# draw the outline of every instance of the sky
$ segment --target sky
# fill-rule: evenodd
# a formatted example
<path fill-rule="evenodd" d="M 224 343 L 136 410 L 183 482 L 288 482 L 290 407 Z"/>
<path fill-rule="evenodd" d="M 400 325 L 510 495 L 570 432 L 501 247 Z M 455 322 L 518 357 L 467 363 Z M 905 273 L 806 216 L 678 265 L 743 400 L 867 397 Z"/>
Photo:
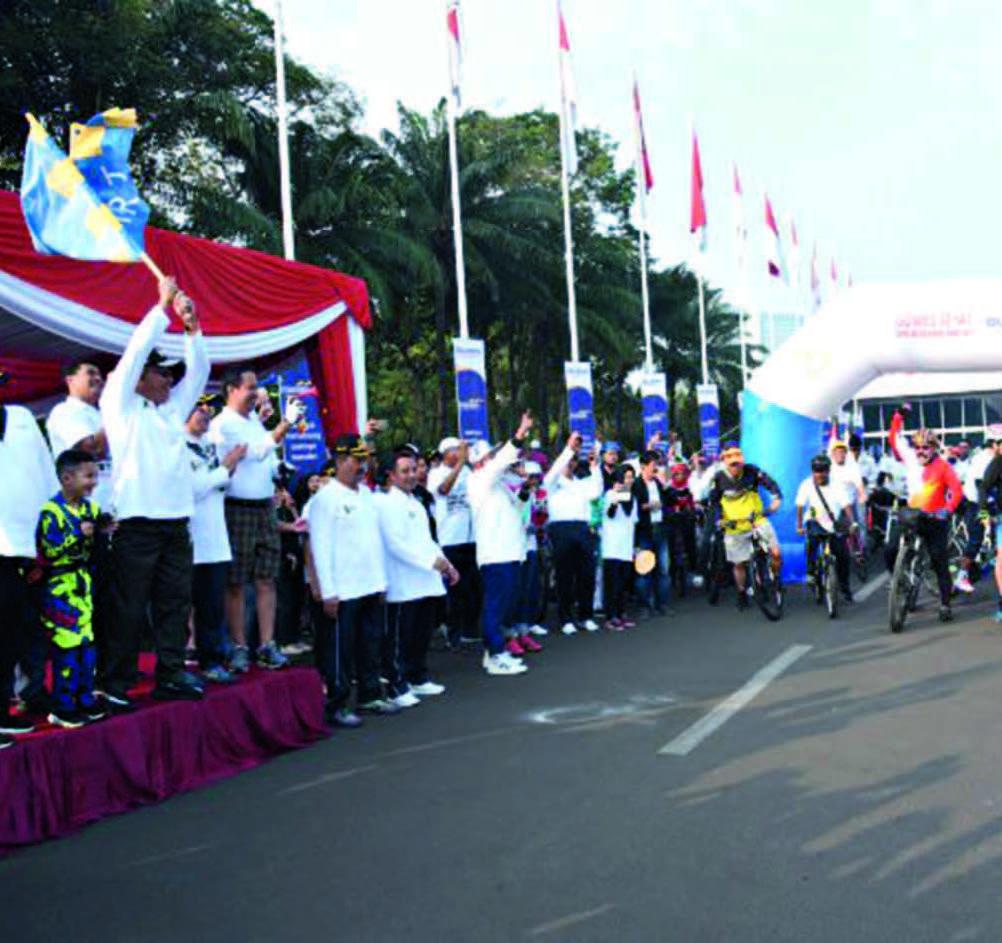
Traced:
<path fill-rule="evenodd" d="M 1002 149 L 999 68 L 1002 21 L 994 0 L 622 0 L 563 0 L 577 89 L 579 124 L 600 127 L 620 143 L 619 160 L 625 168 L 634 158 L 631 89 L 634 72 L 639 80 L 655 186 L 647 202 L 653 257 L 661 265 L 693 258 L 689 235 L 690 127 L 699 133 L 708 217 L 708 249 L 702 269 L 711 283 L 760 310 L 807 311 L 810 248 L 817 242 L 823 283 L 833 256 L 843 279 L 851 272 L 854 284 L 999 275 L 997 231 L 1002 212 L 1002 188 L 996 186 Z M 289 54 L 350 84 L 366 106 L 364 129 L 396 128 L 396 101 L 427 111 L 445 94 L 449 82 L 444 0 L 282 0 Z M 504 114 L 559 105 L 555 0 L 463 0 L 464 106 Z M 801 291 L 766 276 L 763 195 L 767 191 L 789 242 L 789 219 L 795 220 L 801 244 Z M 744 216 L 749 235 L 747 275 L 737 265 L 731 168 L 737 163 L 745 190 Z M 256 0 L 272 13 L 275 0 Z"/>

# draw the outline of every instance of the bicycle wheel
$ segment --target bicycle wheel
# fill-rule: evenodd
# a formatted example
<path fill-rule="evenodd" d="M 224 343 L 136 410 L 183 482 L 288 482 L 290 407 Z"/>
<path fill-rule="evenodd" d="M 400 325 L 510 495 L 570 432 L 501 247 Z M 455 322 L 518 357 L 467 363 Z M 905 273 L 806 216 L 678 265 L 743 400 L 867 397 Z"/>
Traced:
<path fill-rule="evenodd" d="M 755 599 L 763 614 L 771 621 L 778 621 L 782 614 L 782 588 L 772 573 L 771 561 L 767 552 L 760 550 L 756 550 L 753 560 L 753 583 Z"/>
<path fill-rule="evenodd" d="M 824 561 L 825 584 L 824 589 L 825 600 L 827 612 L 830 619 L 836 618 L 838 614 L 838 578 L 834 560 L 830 555 L 830 551 L 826 550 Z"/>
<path fill-rule="evenodd" d="M 709 564 L 706 582 L 708 600 L 711 605 L 717 605 L 719 601 L 724 577 L 725 557 L 723 543 L 719 536 L 715 536 L 711 544 Z"/>
<path fill-rule="evenodd" d="M 889 621 L 890 631 L 894 633 L 900 633 L 903 629 L 909 608 L 909 603 L 912 592 L 912 566 L 915 553 L 914 548 L 911 542 L 902 541 L 897 557 L 892 575 L 889 596 Z"/>

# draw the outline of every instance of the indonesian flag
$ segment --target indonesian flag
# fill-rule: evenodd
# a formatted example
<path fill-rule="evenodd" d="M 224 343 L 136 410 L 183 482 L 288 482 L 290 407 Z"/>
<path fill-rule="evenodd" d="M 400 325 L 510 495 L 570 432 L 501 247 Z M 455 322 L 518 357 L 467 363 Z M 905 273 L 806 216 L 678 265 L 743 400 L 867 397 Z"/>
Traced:
<path fill-rule="evenodd" d="M 450 0 L 447 12 L 447 22 L 449 51 L 450 84 L 454 107 L 457 113 L 461 106 L 461 84 L 462 50 L 460 36 L 459 11 L 459 0 Z"/>
<path fill-rule="evenodd" d="M 700 253 L 706 250 L 707 214 L 703 194 L 703 179 L 697 134 L 693 130 L 692 137 L 691 205 L 690 220 L 690 233 L 694 234 L 698 233 L 698 246 Z"/>
<path fill-rule="evenodd" d="M 815 310 L 821 305 L 821 289 L 817 263 L 817 246 L 815 241 L 813 248 L 811 261 L 810 278 L 810 288 Z"/>
<path fill-rule="evenodd" d="M 733 167 L 733 193 L 735 233 L 737 241 L 738 264 L 740 269 L 744 269 L 746 258 L 747 230 L 744 217 L 743 204 L 743 188 L 736 163 Z"/>
<path fill-rule="evenodd" d="M 838 270 L 835 258 L 833 257 L 830 263 L 830 278 L 831 282 L 834 287 L 838 287 Z"/>
<path fill-rule="evenodd" d="M 561 90 L 561 149 L 568 175 L 573 176 L 577 171 L 578 166 L 576 148 L 576 118 L 577 106 L 570 51 L 569 37 L 559 0 L 557 0 L 559 39 L 559 55 Z"/>
<path fill-rule="evenodd" d="M 768 271 L 771 276 L 787 280 L 787 272 L 780 233 L 769 198 L 765 194 L 765 215 L 767 250 L 767 265 Z"/>
<path fill-rule="evenodd" d="M 639 87 L 635 78 L 633 90 L 634 122 L 637 150 L 638 170 L 645 194 L 650 192 L 654 183 L 651 165 L 647 148 L 644 130 Z"/>
<path fill-rule="evenodd" d="M 795 223 L 791 216 L 790 223 L 791 245 L 789 262 L 792 285 L 798 291 L 800 287 L 800 249 L 798 235 Z"/>

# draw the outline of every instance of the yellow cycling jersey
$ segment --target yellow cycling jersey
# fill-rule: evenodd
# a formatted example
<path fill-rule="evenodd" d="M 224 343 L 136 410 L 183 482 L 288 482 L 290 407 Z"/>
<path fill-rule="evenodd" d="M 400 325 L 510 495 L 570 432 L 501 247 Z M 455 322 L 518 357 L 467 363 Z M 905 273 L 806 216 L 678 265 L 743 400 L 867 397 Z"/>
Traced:
<path fill-rule="evenodd" d="M 729 527 L 728 531 L 734 533 L 742 533 L 752 530 L 753 524 L 750 518 L 754 515 L 756 520 L 764 515 L 764 507 L 760 496 L 757 491 L 746 491 L 736 497 L 723 497 L 720 503 L 722 516 L 725 521 L 734 522 L 733 526 Z"/>

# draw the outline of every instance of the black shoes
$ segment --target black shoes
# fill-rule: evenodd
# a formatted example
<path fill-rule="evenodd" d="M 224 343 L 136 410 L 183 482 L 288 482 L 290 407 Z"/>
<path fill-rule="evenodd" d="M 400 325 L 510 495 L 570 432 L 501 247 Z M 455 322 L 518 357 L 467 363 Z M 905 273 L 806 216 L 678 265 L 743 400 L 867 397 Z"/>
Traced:
<path fill-rule="evenodd" d="M 200 700 L 204 694 L 204 688 L 198 679 L 193 675 L 187 672 L 181 672 L 167 679 L 159 680 L 152 693 L 152 697 L 157 700 Z"/>
<path fill-rule="evenodd" d="M 939 609 L 939 622 L 951 622 L 953 618 L 952 608 L 948 605 L 941 605 Z"/>
<path fill-rule="evenodd" d="M 15 736 L 30 733 L 35 729 L 34 724 L 30 721 L 23 717 L 9 714 L 5 716 L 0 716 L 0 735 Z"/>
<path fill-rule="evenodd" d="M 111 714 L 119 714 L 130 713 L 136 709 L 136 703 L 129 697 L 125 691 L 112 687 L 106 687 L 102 693 L 105 706 Z"/>

